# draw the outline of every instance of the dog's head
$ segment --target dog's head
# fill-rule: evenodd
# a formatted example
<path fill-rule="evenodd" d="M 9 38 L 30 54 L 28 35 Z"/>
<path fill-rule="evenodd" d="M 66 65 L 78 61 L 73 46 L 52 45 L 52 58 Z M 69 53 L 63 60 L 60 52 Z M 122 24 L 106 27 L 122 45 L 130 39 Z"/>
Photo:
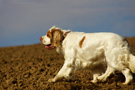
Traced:
<path fill-rule="evenodd" d="M 40 41 L 44 44 L 46 49 L 49 49 L 58 48 L 62 46 L 62 42 L 66 36 L 68 32 L 69 33 L 71 31 L 67 30 L 63 30 L 60 28 L 53 26 L 53 27 L 49 29 L 49 30 L 45 36 L 40 37 Z"/>

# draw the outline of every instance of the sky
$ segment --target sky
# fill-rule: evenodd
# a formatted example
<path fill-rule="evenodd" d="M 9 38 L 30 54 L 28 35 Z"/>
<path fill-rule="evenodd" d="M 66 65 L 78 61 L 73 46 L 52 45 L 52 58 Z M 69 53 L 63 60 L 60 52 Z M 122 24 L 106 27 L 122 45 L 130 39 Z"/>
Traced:
<path fill-rule="evenodd" d="M 27 45 L 31 44 L 40 43 L 40 42 L 39 38 L 44 35 L 45 35 L 49 28 L 50 28 L 54 25 L 63 29 L 69 29 L 73 31 L 86 32 L 86 33 L 103 32 L 111 32 L 116 33 L 125 37 L 130 37 L 135 36 L 135 0 L 0 0 L 0 47 L 14 46 L 21 45 Z"/>

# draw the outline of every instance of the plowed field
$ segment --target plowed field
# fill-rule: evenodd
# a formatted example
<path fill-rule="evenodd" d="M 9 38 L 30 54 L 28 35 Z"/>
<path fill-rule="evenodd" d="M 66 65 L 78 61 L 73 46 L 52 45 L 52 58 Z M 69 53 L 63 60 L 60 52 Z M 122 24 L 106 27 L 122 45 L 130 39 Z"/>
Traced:
<path fill-rule="evenodd" d="M 0 48 L 0 90 L 72 90 L 87 90 L 85 89 L 95 90 L 135 90 L 135 76 L 134 74 L 134 79 L 132 83 L 129 85 L 125 85 L 121 84 L 125 79 L 123 75 L 119 72 L 117 72 L 109 77 L 106 82 L 94 84 L 89 81 L 93 78 L 92 77 L 91 72 L 88 70 L 84 70 L 78 71 L 74 74 L 74 78 L 72 80 L 68 81 L 63 80 L 55 83 L 50 83 L 49 84 L 48 79 L 54 77 L 63 65 L 64 61 L 63 55 L 56 53 L 56 51 L 54 50 L 46 50 L 42 44 L 37 44 L 33 45 L 21 46 L 8 47 L 4 47 Z M 133 37 L 127 39 L 131 47 L 132 52 L 135 56 L 135 38 Z"/>

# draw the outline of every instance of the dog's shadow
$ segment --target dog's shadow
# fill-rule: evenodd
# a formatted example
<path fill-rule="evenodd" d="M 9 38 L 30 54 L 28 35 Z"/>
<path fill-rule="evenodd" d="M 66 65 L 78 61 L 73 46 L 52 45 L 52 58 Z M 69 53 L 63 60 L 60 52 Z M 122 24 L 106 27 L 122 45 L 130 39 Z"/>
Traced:
<path fill-rule="evenodd" d="M 124 83 L 125 81 L 125 76 L 121 73 L 117 71 L 115 73 L 110 75 L 107 80 L 106 82 L 109 84 L 111 84 L 115 82 L 118 83 Z M 131 74 L 133 75 L 133 82 L 135 82 L 135 77 L 134 79 L 135 75 L 135 74 Z"/>
<path fill-rule="evenodd" d="M 111 84 L 115 82 L 116 83 L 124 83 L 125 81 L 125 77 L 121 72 L 117 71 L 115 71 L 115 73 L 110 75 L 107 79 L 105 83 L 104 81 L 104 85 L 106 83 Z M 67 82 L 76 82 L 74 83 L 78 82 L 82 82 L 81 81 L 80 79 L 71 79 L 69 80 L 64 80 Z M 135 74 L 131 74 L 133 75 L 133 82 L 135 82 Z M 97 84 L 100 83 L 99 81 Z"/>

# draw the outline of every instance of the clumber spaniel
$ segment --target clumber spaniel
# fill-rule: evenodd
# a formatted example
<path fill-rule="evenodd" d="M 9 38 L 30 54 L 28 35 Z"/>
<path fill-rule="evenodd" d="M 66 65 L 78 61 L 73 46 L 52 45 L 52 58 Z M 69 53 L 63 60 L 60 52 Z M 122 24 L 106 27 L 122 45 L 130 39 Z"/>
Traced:
<path fill-rule="evenodd" d="M 49 49 L 56 48 L 57 52 L 63 53 L 64 55 L 65 61 L 63 66 L 56 76 L 54 78 L 50 79 L 49 78 L 49 82 L 55 82 L 62 79 L 62 78 L 69 79 L 74 71 L 78 69 L 84 69 L 86 68 L 91 70 L 93 74 L 93 78 L 92 82 L 95 83 L 99 81 L 101 82 L 106 81 L 107 77 L 109 77 L 113 72 L 117 70 L 122 72 L 125 77 L 125 83 L 123 84 L 127 84 L 133 80 L 132 72 L 133 73 L 135 73 L 135 57 L 132 53 L 131 55 L 130 49 L 128 45 L 128 42 L 122 37 L 116 34 L 112 33 L 91 33 L 77 32 L 73 32 L 70 30 L 63 30 L 60 28 L 53 26 L 53 27 L 49 29 L 49 30 L 45 36 L 40 37 L 41 42 L 44 44 L 46 49 Z M 104 61 L 107 65 L 107 68 L 104 74 Z"/>

